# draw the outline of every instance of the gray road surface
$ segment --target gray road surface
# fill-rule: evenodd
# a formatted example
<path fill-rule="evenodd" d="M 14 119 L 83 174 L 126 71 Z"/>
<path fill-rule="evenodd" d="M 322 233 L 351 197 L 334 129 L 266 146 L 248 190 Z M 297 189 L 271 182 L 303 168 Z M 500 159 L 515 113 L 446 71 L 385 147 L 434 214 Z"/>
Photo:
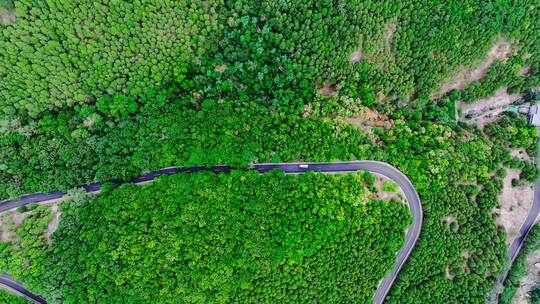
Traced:
<path fill-rule="evenodd" d="M 46 303 L 45 299 L 40 296 L 32 294 L 32 293 L 22 286 L 22 283 L 15 281 L 5 274 L 1 275 L 0 276 L 0 285 L 4 287 L 6 287 L 13 292 L 20 295 L 24 296 L 28 299 L 36 303 L 38 303 L 42 304 Z"/>
<path fill-rule="evenodd" d="M 393 268 L 380 283 L 373 299 L 373 303 L 378 304 L 383 303 L 400 270 L 412 251 L 420 234 L 423 218 L 423 212 L 419 196 L 409 179 L 396 168 L 386 163 L 377 161 L 349 161 L 347 162 L 319 163 L 278 163 L 274 164 L 266 163 L 252 165 L 251 169 L 256 170 L 262 173 L 276 169 L 292 174 L 304 173 L 308 171 L 316 171 L 326 173 L 341 173 L 354 172 L 361 170 L 380 174 L 396 182 L 401 188 L 407 200 L 408 205 L 413 218 L 413 223 L 407 230 L 405 243 L 396 256 L 396 261 Z M 65 193 L 58 191 L 47 193 L 37 193 L 24 196 L 18 199 L 0 202 L 0 212 L 17 208 L 30 203 L 54 202 L 64 197 Z M 211 168 L 199 167 L 180 168 L 176 167 L 162 169 L 133 179 L 132 183 L 139 184 L 151 181 L 162 175 L 168 175 L 181 172 L 191 173 L 200 171 L 221 172 L 228 173 L 232 169 L 226 166 L 216 166 Z M 9 277 L 3 276 L 0 284 L 25 295 L 29 299 L 38 303 L 45 303 L 41 297 L 32 294 L 19 283 L 12 281 Z M 99 191 L 101 186 L 98 182 L 82 186 L 86 191 L 94 193 Z"/>

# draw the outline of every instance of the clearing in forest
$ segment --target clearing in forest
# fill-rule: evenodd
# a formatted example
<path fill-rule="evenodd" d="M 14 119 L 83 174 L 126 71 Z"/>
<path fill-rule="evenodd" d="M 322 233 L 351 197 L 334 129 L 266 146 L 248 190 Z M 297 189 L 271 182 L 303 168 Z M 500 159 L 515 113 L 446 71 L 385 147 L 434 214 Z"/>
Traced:
<path fill-rule="evenodd" d="M 472 103 L 456 102 L 456 109 L 461 109 L 463 113 L 461 119 L 463 120 L 467 120 L 466 116 L 473 116 L 473 121 L 481 128 L 488 124 L 497 120 L 498 115 L 505 111 L 511 105 L 524 97 L 522 93 L 509 94 L 506 87 L 503 87 L 496 91 L 494 95 L 487 98 L 481 99 Z"/>
<path fill-rule="evenodd" d="M 397 184 L 383 175 L 375 173 L 371 173 L 376 177 L 375 181 L 375 185 L 376 193 L 374 193 L 373 198 L 377 200 L 383 200 L 387 201 L 394 200 L 402 203 L 406 202 L 405 196 L 398 184 Z"/>
<path fill-rule="evenodd" d="M 485 59 L 471 66 L 461 70 L 446 82 L 442 84 L 439 91 L 430 98 L 435 99 L 439 96 L 441 96 L 454 89 L 463 90 L 466 85 L 481 79 L 485 76 L 490 66 L 494 64 L 496 60 L 504 60 L 512 53 L 512 45 L 501 36 L 498 39 L 486 55 Z"/>
<path fill-rule="evenodd" d="M 512 186 L 512 179 L 518 179 L 521 171 L 520 169 L 507 169 L 507 175 L 503 181 L 503 190 L 499 197 L 500 207 L 494 210 L 499 215 L 497 219 L 497 224 L 505 229 L 507 236 L 507 243 L 509 246 L 520 233 L 519 229 L 527 216 L 530 209 L 532 207 L 534 191 L 532 185 L 528 183 L 522 186 L 516 187 Z"/>

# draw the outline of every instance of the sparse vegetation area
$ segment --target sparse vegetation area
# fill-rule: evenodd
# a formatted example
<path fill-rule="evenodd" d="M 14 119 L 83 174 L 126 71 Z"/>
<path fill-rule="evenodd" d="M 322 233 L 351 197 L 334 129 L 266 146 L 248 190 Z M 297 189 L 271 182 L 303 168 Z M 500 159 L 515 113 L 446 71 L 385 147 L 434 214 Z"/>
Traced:
<path fill-rule="evenodd" d="M 504 285 L 504 289 L 500 297 L 500 304 L 510 304 L 520 284 L 521 280 L 527 271 L 526 266 L 526 259 L 529 254 L 535 251 L 540 249 L 540 226 L 537 226 L 532 229 L 524 243 L 523 247 L 520 252 L 512 266 L 509 272 L 506 280 Z M 533 298 L 535 291 L 532 291 L 531 299 L 531 303 L 534 303 Z"/>

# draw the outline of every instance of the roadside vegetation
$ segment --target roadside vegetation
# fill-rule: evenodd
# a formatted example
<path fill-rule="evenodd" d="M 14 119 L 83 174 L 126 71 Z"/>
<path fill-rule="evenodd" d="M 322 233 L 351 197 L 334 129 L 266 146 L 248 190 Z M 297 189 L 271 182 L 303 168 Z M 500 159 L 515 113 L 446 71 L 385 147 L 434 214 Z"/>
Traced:
<path fill-rule="evenodd" d="M 14 0 L 13 19 L 0 27 L 0 83 L 0 198 L 8 198 L 35 191 L 65 190 L 94 181 L 128 180 L 144 172 L 170 166 L 227 164 L 242 170 L 254 162 L 372 159 L 385 161 L 397 167 L 410 178 L 421 197 L 425 218 L 420 239 L 390 293 L 388 303 L 484 303 L 506 259 L 505 232 L 493 219 L 506 167 L 522 169 L 518 184 L 536 180 L 537 168 L 510 155 L 510 149 L 523 148 L 531 157 L 537 152 L 538 134 L 522 120 L 509 116 L 483 129 L 455 122 L 455 101 L 473 102 L 505 86 L 520 93 L 539 85 L 540 55 L 539 38 L 540 22 L 538 5 L 524 0 L 507 3 L 448 1 L 267 1 L 207 2 L 107 1 L 46 2 Z M 105 285 L 137 292 L 121 294 L 122 299 L 142 300 L 151 293 L 166 296 L 187 291 L 170 282 L 134 281 L 142 276 L 131 266 L 123 273 L 118 263 L 130 263 L 125 256 L 86 256 L 93 281 L 89 283 L 81 274 L 52 263 L 82 267 L 76 252 L 97 241 L 97 235 L 79 238 L 84 228 L 75 215 L 88 216 L 88 224 L 109 240 L 120 240 L 96 219 L 110 208 L 126 208 L 127 214 L 114 214 L 124 219 L 130 214 L 134 224 L 154 220 L 175 226 L 175 219 L 156 219 L 152 209 L 139 206 L 159 185 L 141 188 L 126 186 L 94 200 L 95 205 L 107 204 L 103 210 L 85 202 L 68 207 L 52 240 L 51 249 L 42 249 L 47 240 L 36 242 L 36 255 L 44 255 L 50 283 L 39 285 L 40 273 L 18 260 L 0 266 L 54 300 L 65 297 L 66 302 L 113 302 Z M 252 300 L 264 293 L 277 299 L 286 296 L 310 297 L 302 287 L 284 292 L 282 288 L 298 277 L 276 276 L 276 281 L 259 281 L 238 287 L 225 284 L 220 292 L 216 285 L 231 272 L 221 267 L 213 279 L 204 277 L 204 296 L 233 302 L 240 287 L 250 291 L 242 295 Z M 441 88 L 464 69 L 473 69 L 502 38 L 512 49 L 488 66 L 484 77 L 445 93 Z M 368 268 L 381 261 L 373 277 L 359 279 L 365 285 L 345 284 L 343 297 L 350 295 L 353 302 L 368 301 L 390 260 L 385 254 L 371 256 Z M 147 239 L 138 239 L 127 229 L 121 243 L 126 252 L 145 249 Z M 348 119 L 364 120 L 366 109 L 377 113 L 378 123 L 359 127 L 347 123 Z M 330 298 L 336 287 L 319 284 L 321 299 L 339 302 L 340 297 Z M 156 275 L 176 265 L 147 264 L 145 270 Z M 342 266 L 353 261 L 336 259 L 330 261 Z M 189 177 L 176 177 L 162 183 L 174 183 Z M 278 184 L 292 179 L 273 176 Z M 155 243 L 155 257 L 164 257 Z M 344 274 L 326 273 L 333 280 Z M 171 204 L 173 198 L 163 197 L 163 204 Z M 380 205 L 381 216 L 391 208 Z M 320 187 L 321 191 L 333 187 L 331 182 Z M 206 298 L 191 294 L 193 302 Z M 302 199 L 290 199 L 291 208 Z M 149 207 L 162 208 L 150 199 Z M 396 224 L 395 231 L 402 231 L 402 222 Z M 369 251 L 358 250 L 358 256 L 365 256 Z M 86 282 L 92 286 L 79 294 Z M 282 290 L 278 295 L 267 290 Z M 247 282 L 243 277 L 233 283 Z"/>
<path fill-rule="evenodd" d="M 539 304 L 540 302 L 540 285 L 538 285 L 530 292 L 529 297 L 530 295 L 530 300 L 531 304 Z"/>
<path fill-rule="evenodd" d="M 520 282 L 527 273 L 528 269 L 527 268 L 526 260 L 529 255 L 534 252 L 540 250 L 540 226 L 533 227 L 524 243 L 522 248 L 511 268 L 504 284 L 504 289 L 500 296 L 499 303 L 504 304 L 510 304 L 520 286 Z M 530 298 L 530 303 L 535 304 L 538 302 L 539 298 L 537 295 L 539 292 L 537 287 L 529 292 Z"/>
<path fill-rule="evenodd" d="M 28 304 L 32 303 L 25 298 L 20 296 L 17 296 L 0 289 L 0 303 L 13 304 Z"/>
<path fill-rule="evenodd" d="M 369 303 L 382 276 L 394 266 L 395 254 L 405 241 L 405 229 L 411 222 L 407 206 L 395 201 L 372 200 L 361 174 L 330 175 L 311 173 L 300 175 L 286 175 L 279 171 L 267 173 L 233 171 L 229 174 L 200 173 L 165 176 L 147 186 L 125 185 L 117 189 L 106 187 L 98 197 L 81 196 L 64 204 L 61 224 L 54 235 L 52 245 L 38 252 L 8 242 L 3 258 L 9 265 L 6 269 L 23 279 L 31 289 L 44 295 L 50 303 L 111 303 L 138 302 L 173 303 L 181 299 L 185 303 L 240 303 L 255 302 L 274 303 L 282 301 L 305 302 L 314 300 L 326 303 L 341 302 Z M 26 222 L 34 218 L 47 219 L 36 208 L 25 221 L 23 227 L 31 226 L 38 234 L 45 227 Z M 32 264 L 32 271 L 22 270 L 19 252 Z M 36 243 L 40 243 L 40 237 L 33 235 Z"/>

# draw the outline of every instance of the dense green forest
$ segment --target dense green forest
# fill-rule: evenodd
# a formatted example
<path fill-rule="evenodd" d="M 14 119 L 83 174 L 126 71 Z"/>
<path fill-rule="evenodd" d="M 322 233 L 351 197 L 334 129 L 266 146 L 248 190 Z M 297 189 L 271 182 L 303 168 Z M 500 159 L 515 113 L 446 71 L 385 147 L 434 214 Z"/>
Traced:
<path fill-rule="evenodd" d="M 227 164 L 243 170 L 252 162 L 372 159 L 389 162 L 409 176 L 422 199 L 425 218 L 420 239 L 390 292 L 388 303 L 484 303 L 506 259 L 505 234 L 495 223 L 493 216 L 506 168 L 521 168 L 520 183 L 536 180 L 539 172 L 532 164 L 510 157 L 509 149 L 524 148 L 531 157 L 538 151 L 538 133 L 523 120 L 510 115 L 482 129 L 455 121 L 455 101 L 473 102 L 507 86 L 511 92 L 523 92 L 540 85 L 540 3 L 536 1 L 233 1 L 0 1 L 0 178 L 0 199 L 36 191 L 65 190 L 93 181 L 126 180 L 159 167 Z M 46 286 L 39 283 L 43 270 L 21 267 L 23 255 L 0 266 L 54 300 L 94 302 L 112 295 L 103 287 L 113 277 L 137 292 L 122 294 L 123 299 L 138 300 L 157 290 L 164 298 L 190 290 L 148 277 L 138 283 L 141 270 L 128 266 L 124 272 L 108 266 L 129 260 L 98 255 L 99 250 L 108 250 L 110 243 L 93 246 L 99 237 L 88 231 L 92 226 L 108 240 L 115 241 L 99 218 L 111 215 L 84 200 L 67 208 L 50 248 L 36 235 L 48 217 L 45 211 L 35 218 L 35 230 L 27 231 L 32 257 L 43 257 L 45 267 L 65 261 L 71 266 L 49 269 Z M 197 177 L 178 176 L 162 182 L 178 185 L 167 191 L 161 184 L 140 189 L 129 185 L 91 201 L 113 209 L 121 219 L 141 223 L 162 220 L 161 224 L 176 225 L 175 219 L 154 218 L 159 209 L 185 197 L 180 191 L 173 199 L 163 196 L 169 192 Z M 282 292 L 268 295 L 277 298 L 294 294 L 301 303 L 307 289 L 283 290 L 298 272 L 262 279 L 241 294 L 232 291 L 243 286 L 223 285 L 223 290 L 214 293 L 217 282 L 230 274 L 225 267 L 213 278 L 205 278 L 205 296 L 229 296 L 230 302 L 255 299 L 271 288 Z M 384 269 L 390 269 L 392 252 L 370 256 L 369 260 L 331 259 L 338 268 L 353 263 L 377 267 L 376 275 L 347 282 L 342 296 L 358 302 L 368 302 Z M 507 58 L 496 59 L 481 79 L 444 93 L 441 87 L 463 69 L 475 67 L 500 40 L 512 46 Z M 69 286 L 84 286 L 87 282 L 68 267 L 81 267 L 77 250 L 87 250 L 97 256 L 87 256 L 93 285 L 83 294 L 71 294 Z M 124 252 L 146 248 L 147 238 L 116 225 L 127 233 L 121 239 Z M 378 112 L 385 124 L 352 126 L 350 119 L 365 120 L 366 110 Z M 336 287 L 318 283 L 324 300 L 335 296 Z M 143 264 L 150 273 L 166 272 L 171 264 Z M 403 212 L 378 202 L 366 204 L 382 212 Z M 332 252 L 326 252 L 317 262 L 306 258 L 302 263 L 324 263 Z M 277 183 L 291 182 L 291 177 L 266 177 Z M 389 227 L 394 232 L 402 230 L 405 220 Z M 336 281 L 346 274 L 324 273 Z M 353 245 L 342 241 L 339 251 L 345 251 Z M 292 209 L 299 201 L 289 198 L 285 201 Z M 231 177 L 211 177 L 218 184 Z M 212 210 L 197 209 L 204 218 Z M 331 184 L 324 184 L 321 191 L 333 189 Z M 0 242 L 2 255 L 10 251 Z M 351 194 L 364 189 L 346 188 Z M 88 224 L 75 220 L 82 215 Z M 141 201 L 155 209 L 142 208 Z M 230 284 L 246 282 L 243 277 Z M 247 180 L 259 180 L 246 173 Z M 84 230 L 88 238 L 77 237 Z"/>
<path fill-rule="evenodd" d="M 185 75 L 194 70 L 203 70 L 204 83 L 195 90 L 202 94 L 225 94 L 233 87 L 238 88 L 233 94 L 289 110 L 301 110 L 303 105 L 314 102 L 315 84 L 330 85 L 351 97 L 361 97 L 365 103 L 371 104 L 380 96 L 390 97 L 400 104 L 420 104 L 414 98 L 426 97 L 438 90 L 439 85 L 465 65 L 471 65 L 486 54 L 495 40 L 502 35 L 515 46 L 507 69 L 498 69 L 499 63 L 491 67 L 489 76 L 483 81 L 495 89 L 502 85 L 514 85 L 521 90 L 540 85 L 539 70 L 538 4 L 523 0 L 511 2 L 439 1 L 265 1 L 260 2 L 246 1 L 227 2 L 169 1 L 67 1 L 60 3 L 24 0 L 15 2 L 15 8 L 6 11 L 16 16 L 16 21 L 4 25 L 0 31 L 0 45 L 5 52 L 0 53 L 1 107 L 5 114 L 38 117 L 49 111 L 93 102 L 105 94 L 124 93 L 137 99 L 149 87 L 157 87 L 175 82 L 185 83 Z M 516 69 L 527 66 L 528 72 L 516 80 Z M 359 52 L 358 60 L 350 60 L 355 51 Z"/>
<path fill-rule="evenodd" d="M 28 304 L 32 303 L 30 302 L 23 297 L 18 296 L 14 295 L 2 290 L 0 290 L 0 303 L 13 304 Z"/>
<path fill-rule="evenodd" d="M 198 173 L 163 177 L 148 186 L 125 185 L 117 189 L 106 188 L 94 199 L 80 195 L 64 203 L 62 219 L 51 246 L 39 252 L 29 250 L 23 233 L 19 244 L 5 244 L 11 248 L 3 251 L 6 268 L 23 279 L 28 286 L 46 296 L 50 303 L 271 303 L 283 302 L 370 303 L 379 281 L 393 265 L 396 253 L 405 240 L 405 227 L 412 222 L 406 205 L 396 201 L 373 200 L 362 174 L 332 175 L 319 174 L 287 175 L 279 171 L 266 173 L 234 171 L 230 174 Z M 49 207 L 40 205 L 24 222 L 18 233 L 31 226 L 38 234 L 28 234 L 38 242 L 44 227 L 27 222 L 34 219 L 47 220 L 46 215 L 36 212 Z M 21 268 L 21 257 L 32 264 L 32 270 Z"/>
<path fill-rule="evenodd" d="M 510 304 L 514 296 L 520 285 L 521 279 L 526 275 L 528 270 L 526 262 L 527 256 L 536 251 L 540 250 L 540 226 L 535 226 L 531 231 L 526 239 L 520 252 L 509 271 L 508 276 L 504 285 L 504 289 L 500 297 L 499 302 L 502 304 Z M 539 291 L 531 291 L 531 304 L 537 304 L 540 297 L 534 300 L 535 293 L 539 293 Z M 540 289 L 538 286 L 536 290 Z"/>
<path fill-rule="evenodd" d="M 539 304 L 540 302 L 540 285 L 538 285 L 529 293 L 530 299 L 531 304 Z"/>

